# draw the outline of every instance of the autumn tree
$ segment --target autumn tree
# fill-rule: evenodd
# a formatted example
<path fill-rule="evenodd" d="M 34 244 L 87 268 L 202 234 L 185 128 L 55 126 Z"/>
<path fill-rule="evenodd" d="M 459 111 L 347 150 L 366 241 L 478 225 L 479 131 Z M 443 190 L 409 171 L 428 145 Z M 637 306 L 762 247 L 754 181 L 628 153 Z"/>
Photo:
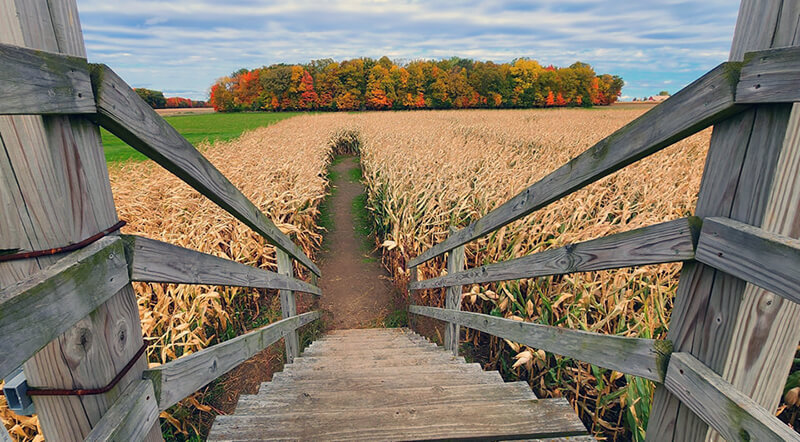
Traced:
<path fill-rule="evenodd" d="M 308 71 L 304 70 L 301 79 L 299 88 L 300 94 L 299 105 L 301 109 L 307 110 L 316 108 L 318 103 L 318 95 L 314 88 L 314 84 L 312 76 Z"/>
<path fill-rule="evenodd" d="M 243 69 L 217 81 L 211 88 L 211 104 L 220 111 L 257 110 L 314 110 L 419 109 L 532 107 L 609 105 L 617 101 L 624 83 L 620 77 L 607 74 L 597 75 L 589 64 L 577 62 L 568 67 L 544 66 L 529 58 L 519 58 L 510 63 L 481 62 L 457 57 L 440 60 L 415 60 L 401 65 L 385 56 L 379 59 L 359 58 L 337 62 L 331 59 L 314 60 L 304 65 L 277 64 L 251 70 Z"/>

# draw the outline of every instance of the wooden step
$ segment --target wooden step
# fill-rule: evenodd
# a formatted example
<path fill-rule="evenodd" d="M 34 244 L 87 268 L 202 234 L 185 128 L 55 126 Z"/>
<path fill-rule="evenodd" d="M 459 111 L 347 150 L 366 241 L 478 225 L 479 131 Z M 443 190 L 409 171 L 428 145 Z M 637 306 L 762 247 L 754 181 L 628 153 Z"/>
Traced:
<path fill-rule="evenodd" d="M 387 354 L 403 352 L 408 353 L 414 352 L 437 351 L 441 352 L 444 349 L 433 344 L 424 345 L 418 344 L 417 345 L 393 346 L 383 346 L 379 347 L 367 346 L 328 347 L 324 346 L 310 346 L 303 351 L 301 355 L 349 355 L 358 356 L 364 354 Z"/>
<path fill-rule="evenodd" d="M 385 378 L 399 376 L 421 376 L 436 373 L 469 374 L 475 374 L 482 373 L 482 368 L 480 364 L 432 363 L 418 366 L 365 368 L 347 369 L 318 369 L 306 367 L 295 367 L 291 365 L 287 366 L 283 372 L 275 373 L 272 379 L 283 378 L 292 378 L 296 380 L 304 379 L 348 379 Z"/>
<path fill-rule="evenodd" d="M 291 377 L 283 377 L 276 373 L 271 382 L 261 384 L 259 394 L 296 389 L 301 391 L 312 392 L 326 390 L 331 391 L 368 390 L 382 387 L 391 389 L 402 388 L 446 386 L 481 384 L 503 384 L 504 382 L 498 372 L 483 372 L 477 375 L 445 373 L 430 374 L 421 376 L 412 376 L 400 378 L 390 378 L 384 379 L 378 378 L 307 380 L 298 381 Z"/>
<path fill-rule="evenodd" d="M 479 364 L 468 363 L 461 357 L 455 357 L 424 338 L 406 329 L 363 329 L 359 330 L 338 330 L 311 344 L 293 364 L 286 365 L 283 372 L 274 374 L 272 382 L 263 383 L 257 394 L 241 396 L 234 415 L 216 417 L 208 440 L 365 440 L 483 439 L 488 440 L 520 439 L 585 441 L 577 435 L 587 435 L 584 426 L 564 399 L 537 400 L 526 382 L 505 383 L 496 371 L 484 372 Z"/>
<path fill-rule="evenodd" d="M 249 410 L 261 409 L 267 412 L 274 412 L 288 407 L 294 412 L 309 411 L 315 409 L 361 409 L 378 407 L 407 406 L 418 404 L 434 405 L 439 404 L 450 404 L 473 401 L 490 401 L 524 399 L 536 399 L 527 382 L 512 382 L 499 385 L 493 384 L 475 384 L 471 385 L 406 388 L 378 388 L 355 391 L 333 391 L 323 390 L 310 392 L 295 390 L 277 394 L 241 395 L 235 414 Z"/>
<path fill-rule="evenodd" d="M 394 336 L 372 337 L 359 337 L 353 338 L 345 337 L 339 338 L 333 337 L 320 339 L 314 342 L 318 345 L 339 345 L 346 344 L 350 345 L 359 344 L 380 344 L 384 345 L 388 344 L 405 343 L 430 344 L 431 342 L 421 337 L 408 335 L 398 335 Z"/>
<path fill-rule="evenodd" d="M 379 334 L 383 335 L 398 334 L 404 334 L 419 335 L 407 328 L 400 328 L 375 328 L 353 329 L 342 329 L 332 330 L 326 333 L 326 337 L 331 336 L 346 336 L 369 335 L 374 335 Z"/>
<path fill-rule="evenodd" d="M 218 416 L 208 437 L 208 441 L 238 440 L 279 440 L 284 439 L 307 440 L 413 440 L 465 438 L 508 439 L 554 437 L 586 434 L 585 429 L 565 399 L 559 398 L 504 401 L 500 403 L 476 403 L 474 407 L 455 407 L 448 405 L 431 405 L 377 408 L 365 411 L 359 410 L 351 412 L 307 414 L 291 414 L 286 416 L 270 414 Z"/>
<path fill-rule="evenodd" d="M 406 366 L 419 365 L 436 362 L 441 363 L 449 362 L 456 364 L 465 364 L 466 362 L 463 357 L 456 357 L 447 352 L 432 352 L 427 354 L 419 354 L 415 353 L 409 354 L 393 354 L 381 355 L 370 357 L 354 357 L 350 356 L 324 357 L 302 356 L 296 359 L 291 365 L 293 367 L 304 367 L 324 369 L 371 368 L 390 366 Z"/>
<path fill-rule="evenodd" d="M 404 338 L 418 340 L 425 340 L 427 339 L 415 333 L 411 332 L 398 331 L 396 332 L 374 333 L 350 333 L 328 334 L 319 339 L 321 340 L 326 341 L 351 340 L 370 340 L 391 339 Z"/>

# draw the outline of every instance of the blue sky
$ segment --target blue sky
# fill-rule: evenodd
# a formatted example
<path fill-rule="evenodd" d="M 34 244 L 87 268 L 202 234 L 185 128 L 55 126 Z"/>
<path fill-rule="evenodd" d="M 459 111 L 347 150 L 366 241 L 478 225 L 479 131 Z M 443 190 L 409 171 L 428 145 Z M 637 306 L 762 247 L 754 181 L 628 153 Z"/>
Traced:
<path fill-rule="evenodd" d="M 107 63 L 133 86 L 163 90 L 168 96 L 176 95 L 205 100 L 213 80 L 245 66 L 250 68 L 282 62 L 303 63 L 320 58 L 346 59 L 364 56 L 377 58 L 384 55 L 396 60 L 460 57 L 505 62 L 520 57 L 531 57 L 543 64 L 565 66 L 577 61 L 591 63 L 598 73 L 620 74 L 626 82 L 622 95 L 628 99 L 668 91 L 672 93 L 727 59 L 739 2 L 731 0 L 680 1 L 676 0 L 635 0 L 617 1 L 559 0 L 522 1 L 516 0 L 463 1 L 375 0 L 309 1 L 223 0 L 77 0 L 90 61 Z"/>

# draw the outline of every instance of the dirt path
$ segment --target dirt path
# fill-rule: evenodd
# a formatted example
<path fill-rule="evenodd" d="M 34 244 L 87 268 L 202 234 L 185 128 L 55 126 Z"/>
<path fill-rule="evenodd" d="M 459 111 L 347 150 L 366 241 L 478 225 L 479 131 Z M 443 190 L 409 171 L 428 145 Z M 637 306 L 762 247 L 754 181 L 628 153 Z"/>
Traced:
<path fill-rule="evenodd" d="M 351 179 L 351 171 L 359 167 L 357 157 L 348 157 L 332 166 L 334 190 L 328 204 L 334 226 L 326 236 L 324 245 L 325 249 L 320 260 L 320 266 L 323 276 L 319 282 L 322 293 L 319 305 L 330 314 L 325 318 L 329 329 L 359 328 L 380 326 L 381 321 L 392 310 L 394 289 L 389 279 L 389 275 L 382 267 L 378 258 L 370 253 L 364 245 L 365 238 L 357 231 L 353 211 L 353 201 L 365 191 L 361 183 Z"/>

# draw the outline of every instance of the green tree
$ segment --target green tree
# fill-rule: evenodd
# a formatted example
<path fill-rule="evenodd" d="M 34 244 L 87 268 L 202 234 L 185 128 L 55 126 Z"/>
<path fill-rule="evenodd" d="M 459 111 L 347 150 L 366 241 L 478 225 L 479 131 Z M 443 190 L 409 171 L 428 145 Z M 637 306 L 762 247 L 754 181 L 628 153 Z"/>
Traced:
<path fill-rule="evenodd" d="M 136 88 L 135 90 L 138 95 L 147 103 L 153 108 L 158 109 L 163 109 L 166 105 L 166 99 L 164 96 L 162 91 L 154 90 L 143 88 Z"/>

